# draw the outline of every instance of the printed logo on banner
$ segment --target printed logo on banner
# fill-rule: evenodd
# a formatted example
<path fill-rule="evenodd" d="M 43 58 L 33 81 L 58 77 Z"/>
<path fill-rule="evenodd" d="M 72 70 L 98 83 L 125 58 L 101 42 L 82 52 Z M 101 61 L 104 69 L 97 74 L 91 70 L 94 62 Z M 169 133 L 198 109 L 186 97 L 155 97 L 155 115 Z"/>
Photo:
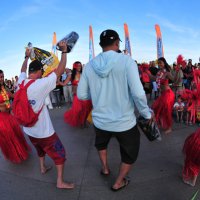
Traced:
<path fill-rule="evenodd" d="M 131 54 L 131 50 L 129 38 L 127 37 L 126 36 L 125 45 L 125 49 L 127 50 L 129 55 Z"/>
<path fill-rule="evenodd" d="M 158 59 L 159 58 L 163 56 L 162 53 L 162 40 L 163 39 L 159 38 L 158 37 L 157 42 L 158 55 Z"/>
<path fill-rule="evenodd" d="M 93 58 L 93 52 L 92 41 L 90 39 L 89 46 L 89 60 L 92 60 Z"/>

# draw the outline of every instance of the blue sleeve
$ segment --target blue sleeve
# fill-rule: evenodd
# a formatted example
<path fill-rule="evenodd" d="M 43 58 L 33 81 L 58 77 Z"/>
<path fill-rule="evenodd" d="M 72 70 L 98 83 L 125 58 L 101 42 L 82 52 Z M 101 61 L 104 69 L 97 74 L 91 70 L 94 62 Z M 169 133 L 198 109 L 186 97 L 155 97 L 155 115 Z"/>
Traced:
<path fill-rule="evenodd" d="M 149 119 L 151 118 L 151 115 L 150 110 L 147 104 L 147 101 L 145 93 L 139 77 L 138 67 L 134 60 L 131 59 L 130 58 L 126 64 L 126 72 L 127 76 L 128 84 L 130 91 L 131 95 L 136 106 L 139 112 L 144 118 Z"/>
<path fill-rule="evenodd" d="M 86 100 L 90 99 L 90 95 L 88 81 L 86 74 L 86 65 L 82 73 L 79 83 L 78 82 L 77 95 L 78 99 L 85 100 Z"/>

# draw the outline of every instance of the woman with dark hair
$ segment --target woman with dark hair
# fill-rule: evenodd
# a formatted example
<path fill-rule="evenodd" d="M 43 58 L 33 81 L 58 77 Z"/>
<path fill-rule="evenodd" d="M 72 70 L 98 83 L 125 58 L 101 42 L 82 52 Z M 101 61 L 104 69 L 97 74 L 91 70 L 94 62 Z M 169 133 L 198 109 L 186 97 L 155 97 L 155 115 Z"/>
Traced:
<path fill-rule="evenodd" d="M 5 158 L 15 163 L 19 163 L 24 160 L 28 159 L 28 153 L 29 149 L 28 144 L 27 144 L 22 131 L 18 123 L 14 117 L 10 113 L 10 104 L 9 100 L 12 95 L 6 88 L 5 86 L 4 79 L 4 74 L 2 70 L 0 70 L 0 148 Z"/>
<path fill-rule="evenodd" d="M 78 83 L 80 79 L 80 77 L 82 73 L 82 66 L 81 62 L 77 61 L 73 64 L 72 77 L 71 76 L 72 84 L 72 91 L 73 95 L 76 95 Z"/>
<path fill-rule="evenodd" d="M 72 126 L 77 127 L 86 127 L 87 119 L 88 116 L 92 109 L 92 105 L 91 100 L 79 100 L 76 95 L 77 91 L 78 84 L 82 73 L 82 66 L 81 62 L 77 61 L 73 64 L 72 77 L 72 81 L 71 79 L 72 85 L 72 91 L 74 98 L 73 96 L 73 101 L 72 108 L 69 110 L 65 112 L 64 117 L 65 122 Z"/>
<path fill-rule="evenodd" d="M 151 79 L 150 80 L 151 74 L 151 72 L 149 70 L 149 65 L 145 63 L 144 62 L 141 66 L 141 81 L 146 95 L 148 95 L 149 93 L 151 99 L 152 88 Z"/>
<path fill-rule="evenodd" d="M 7 86 L 6 87 L 8 88 L 11 93 L 14 93 L 14 88 L 12 83 L 11 80 L 8 80 L 7 82 Z"/>
<path fill-rule="evenodd" d="M 173 77 L 170 72 L 171 72 L 171 68 L 166 61 L 165 58 L 162 57 L 158 59 L 158 65 L 160 69 L 160 70 L 157 75 L 157 82 L 159 83 L 161 94 L 161 96 L 153 103 L 152 108 L 154 111 L 156 120 L 159 126 L 164 129 L 166 134 L 170 133 L 172 130 L 172 113 L 175 97 L 175 96 L 169 85 L 169 80 L 173 81 Z"/>

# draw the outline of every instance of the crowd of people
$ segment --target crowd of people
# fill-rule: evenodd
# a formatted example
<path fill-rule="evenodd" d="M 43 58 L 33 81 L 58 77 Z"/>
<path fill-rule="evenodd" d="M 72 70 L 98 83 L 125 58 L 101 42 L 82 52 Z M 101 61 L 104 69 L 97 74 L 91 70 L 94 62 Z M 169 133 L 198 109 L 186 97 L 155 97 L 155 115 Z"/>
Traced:
<path fill-rule="evenodd" d="M 195 63 L 193 66 L 191 58 L 182 65 L 174 62 L 172 66 L 168 65 L 168 69 L 163 70 L 170 71 L 168 81 L 169 79 L 169 86 L 172 90 L 175 95 L 175 102 L 173 107 L 173 111 L 174 121 L 182 123 L 184 122 L 188 125 L 192 125 L 199 121 L 198 116 L 200 113 L 199 109 L 197 107 L 195 113 L 196 117 L 191 117 L 190 102 L 188 98 L 185 98 L 185 94 L 183 94 L 184 89 L 190 90 L 191 92 L 196 89 L 194 75 L 197 69 L 197 73 L 200 68 L 200 63 Z M 64 105 L 72 106 L 73 99 L 76 95 L 76 91 L 78 83 L 80 76 L 75 78 L 75 73 L 79 70 L 76 66 L 78 62 L 80 66 L 80 74 L 81 74 L 84 66 L 80 61 L 77 61 L 73 64 L 72 69 L 66 68 L 64 72 L 61 76 L 57 82 L 56 87 L 50 92 L 50 96 L 49 109 L 59 108 Z M 157 61 L 151 61 L 148 63 L 137 63 L 141 82 L 146 93 L 148 102 L 151 104 L 152 100 L 156 100 L 160 96 L 162 88 L 162 84 L 160 82 L 160 76 L 162 76 L 161 69 L 158 65 Z M 7 89 L 13 94 L 15 93 L 17 88 L 18 76 L 14 76 L 16 77 L 10 80 L 6 78 L 4 82 Z M 12 97 L 10 102 L 12 103 Z"/>
<path fill-rule="evenodd" d="M 26 50 L 24 63 L 23 61 L 20 75 L 11 80 L 4 79 L 4 74 L 1 69 L 0 74 L 0 124 L 0 136 L 5 139 L 0 139 L 0 147 L 5 157 L 13 162 L 20 162 L 27 159 L 30 148 L 25 141 L 20 125 L 12 114 L 12 102 L 15 97 L 15 93 L 20 90 L 19 86 L 23 84 L 28 85 L 27 92 L 27 97 L 33 111 L 38 114 L 38 119 L 36 123 L 30 127 L 23 127 L 23 131 L 27 134 L 33 146 L 36 148 L 39 159 L 41 173 L 46 173 L 50 168 L 45 165 L 45 155 L 48 154 L 55 163 L 57 171 L 57 188 L 73 189 L 75 184 L 65 182 L 63 177 L 65 158 L 65 150 L 60 139 L 54 129 L 50 119 L 47 107 L 50 109 L 68 105 L 64 117 L 65 122 L 69 125 L 82 128 L 87 127 L 88 119 L 92 117 L 93 122 L 96 135 L 95 144 L 102 166 L 100 173 L 104 176 L 109 176 L 111 170 L 107 161 L 108 159 L 107 150 L 110 139 L 114 136 L 119 143 L 121 156 L 121 163 L 119 167 L 119 173 L 111 189 L 117 191 L 127 186 L 130 181 L 127 176 L 136 160 L 138 155 L 140 144 L 140 134 L 137 127 L 137 116 L 135 113 L 135 107 L 142 116 L 150 122 L 155 120 L 162 131 L 166 134 L 170 134 L 172 131 L 173 120 L 179 123 L 185 122 L 188 126 L 200 121 L 200 63 L 193 65 L 191 58 L 186 62 L 180 54 L 177 59 L 176 63 L 171 66 L 167 63 L 166 59 L 162 57 L 155 61 L 140 64 L 135 61 L 128 55 L 126 51 L 122 52 L 119 50 L 120 38 L 117 32 L 112 30 L 104 30 L 100 36 L 100 44 L 102 52 L 83 67 L 80 61 L 74 62 L 72 70 L 66 68 L 67 52 L 67 45 L 64 41 L 60 44 L 62 52 L 61 59 L 57 69 L 46 77 L 42 77 L 43 70 L 43 66 L 39 61 L 35 60 L 30 63 L 28 68 L 28 62 L 30 55 L 30 50 Z M 183 181 L 194 186 L 200 169 L 200 131 L 198 130 L 186 139 L 183 150 L 185 156 L 185 163 L 183 173 Z M 5 149 L 6 143 L 5 133 L 12 142 L 13 149 Z"/>
<path fill-rule="evenodd" d="M 174 62 L 172 66 L 166 65 L 166 59 L 164 62 L 167 67 L 163 70 L 161 63 L 159 64 L 160 59 L 158 59 L 158 64 L 156 67 L 156 62 L 152 60 L 149 64 L 143 63 L 145 64 L 138 64 L 139 68 L 141 81 L 143 85 L 146 94 L 149 100 L 152 101 L 152 95 L 155 101 L 160 95 L 163 88 L 163 82 L 162 78 L 163 74 L 167 74 L 167 78 L 168 82 L 167 84 L 172 91 L 175 96 L 175 101 L 173 101 L 173 111 L 172 115 L 173 115 L 175 121 L 179 123 L 184 123 L 184 122 L 188 125 L 194 125 L 195 123 L 199 124 L 199 116 L 198 118 L 199 112 L 200 104 L 198 104 L 198 97 L 196 94 L 197 88 L 199 81 L 200 63 L 192 65 L 192 60 L 185 61 L 182 56 L 178 56 L 177 61 L 178 62 Z M 166 106 L 166 98 L 164 98 L 163 101 Z"/>

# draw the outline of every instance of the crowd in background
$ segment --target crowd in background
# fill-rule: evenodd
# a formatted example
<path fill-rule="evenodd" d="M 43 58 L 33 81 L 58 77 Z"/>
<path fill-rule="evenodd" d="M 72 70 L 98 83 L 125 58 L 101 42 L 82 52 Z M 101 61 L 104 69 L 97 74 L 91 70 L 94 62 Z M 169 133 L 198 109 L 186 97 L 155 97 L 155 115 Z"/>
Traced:
<path fill-rule="evenodd" d="M 184 123 L 184 122 L 188 125 L 192 125 L 199 121 L 198 116 L 198 108 L 196 108 L 195 115 L 196 115 L 195 119 L 191 117 L 191 112 L 188 108 L 190 103 L 185 99 L 182 98 L 181 94 L 184 89 L 191 90 L 191 91 L 195 90 L 194 75 L 194 70 L 200 70 L 200 63 L 193 64 L 191 59 L 189 59 L 184 66 L 179 65 L 175 61 L 171 67 L 170 72 L 173 78 L 168 82 L 171 88 L 175 94 L 176 100 L 174 106 L 174 110 L 173 115 L 176 122 Z M 47 102 L 49 109 L 57 108 L 61 108 L 62 105 L 66 105 L 70 107 L 73 101 L 73 97 L 75 93 L 74 87 L 72 84 L 72 78 L 74 73 L 76 70 L 73 66 L 72 70 L 66 67 L 64 74 L 60 78 L 55 89 L 50 93 L 50 97 L 48 102 Z M 157 65 L 156 61 L 151 61 L 148 63 L 137 63 L 141 81 L 148 99 L 149 103 L 151 104 L 153 100 L 157 99 L 160 95 L 160 84 L 158 80 L 159 72 L 160 69 Z M 9 79 L 5 79 L 5 84 L 7 88 L 10 92 L 14 94 L 17 88 L 18 75 L 13 78 Z M 12 103 L 12 98 L 10 99 L 11 103 Z"/>
<path fill-rule="evenodd" d="M 200 121 L 199 117 L 200 111 L 198 103 L 196 103 L 195 107 L 191 108 L 191 106 L 195 98 L 193 93 L 196 91 L 196 82 L 198 82 L 198 73 L 200 69 L 200 63 L 193 64 L 191 59 L 190 59 L 181 65 L 174 62 L 172 66 L 170 66 L 170 73 L 171 77 L 169 80 L 169 86 L 173 91 L 175 95 L 175 101 L 173 110 L 173 114 L 176 122 L 183 123 L 185 122 L 188 125 L 192 125 Z M 156 61 L 152 61 L 148 64 L 146 63 L 138 64 L 141 82 L 142 82 L 144 89 L 149 101 L 150 101 L 154 98 L 155 100 L 160 95 L 160 91 L 159 74 L 160 69 L 156 65 Z M 198 102 L 197 96 L 196 99 Z"/>

